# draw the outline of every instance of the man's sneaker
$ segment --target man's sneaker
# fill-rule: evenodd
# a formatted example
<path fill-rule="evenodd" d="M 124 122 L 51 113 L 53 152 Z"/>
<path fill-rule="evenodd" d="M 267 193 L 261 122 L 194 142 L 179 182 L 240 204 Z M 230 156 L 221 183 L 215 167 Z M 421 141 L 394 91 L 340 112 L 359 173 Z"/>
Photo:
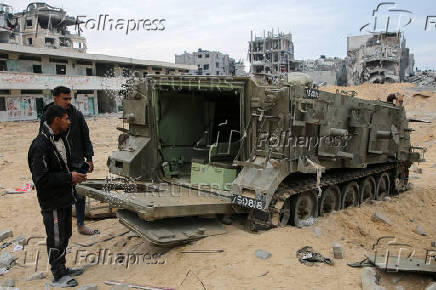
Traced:
<path fill-rule="evenodd" d="M 75 279 L 68 275 L 65 275 L 57 279 L 55 279 L 49 284 L 53 287 L 67 288 L 68 287 L 74 287 L 78 286 L 78 282 Z"/>

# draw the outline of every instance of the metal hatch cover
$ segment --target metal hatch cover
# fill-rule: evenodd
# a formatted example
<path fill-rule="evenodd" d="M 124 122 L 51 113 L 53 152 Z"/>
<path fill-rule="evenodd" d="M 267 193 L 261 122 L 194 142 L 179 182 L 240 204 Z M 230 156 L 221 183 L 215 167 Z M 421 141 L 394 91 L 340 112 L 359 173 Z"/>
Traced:
<path fill-rule="evenodd" d="M 200 239 L 209 236 L 219 235 L 227 233 L 223 226 L 216 219 L 204 219 L 193 217 L 176 218 L 147 222 L 141 219 L 134 213 L 130 211 L 122 209 L 117 211 L 117 215 L 121 223 L 131 230 L 137 233 L 138 235 L 154 244 L 161 246 L 168 246 L 186 243 Z"/>

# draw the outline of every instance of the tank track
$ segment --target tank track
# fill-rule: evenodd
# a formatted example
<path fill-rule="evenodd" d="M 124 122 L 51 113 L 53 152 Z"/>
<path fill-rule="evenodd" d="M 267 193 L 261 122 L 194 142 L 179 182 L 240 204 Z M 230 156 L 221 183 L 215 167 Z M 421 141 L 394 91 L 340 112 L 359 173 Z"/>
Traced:
<path fill-rule="evenodd" d="M 279 226 L 279 217 L 282 212 L 283 205 L 287 199 L 293 195 L 314 190 L 318 193 L 318 188 L 321 188 L 332 185 L 338 185 L 346 182 L 355 181 L 368 176 L 383 173 L 402 166 L 409 166 L 404 162 L 394 162 L 396 163 L 391 163 L 373 166 L 363 169 L 350 169 L 345 172 L 335 172 L 323 174 L 320 182 L 320 186 L 317 186 L 316 179 L 312 176 L 303 179 L 295 180 L 287 184 L 282 183 L 276 192 L 269 207 L 266 211 L 251 209 L 248 216 L 247 223 L 247 227 L 252 230 L 270 228 Z"/>

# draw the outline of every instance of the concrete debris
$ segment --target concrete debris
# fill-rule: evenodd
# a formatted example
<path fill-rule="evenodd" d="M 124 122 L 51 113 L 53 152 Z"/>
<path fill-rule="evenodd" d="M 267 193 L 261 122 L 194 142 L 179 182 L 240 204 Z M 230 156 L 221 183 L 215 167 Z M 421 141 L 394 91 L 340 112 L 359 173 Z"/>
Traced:
<path fill-rule="evenodd" d="M 404 287 L 399 285 L 399 286 L 396 287 L 396 290 L 405 290 L 405 288 Z"/>
<path fill-rule="evenodd" d="M 222 221 L 222 223 L 226 225 L 230 225 L 232 224 L 232 220 L 230 216 L 224 216 L 221 221 Z"/>
<path fill-rule="evenodd" d="M 337 259 L 343 259 L 344 257 L 344 249 L 341 244 L 337 243 L 333 243 L 333 248 L 334 258 Z"/>
<path fill-rule="evenodd" d="M 11 242 L 22 246 L 27 245 L 27 240 L 24 235 L 19 235 L 18 237 L 14 238 Z"/>
<path fill-rule="evenodd" d="M 271 255 L 271 253 L 264 251 L 260 249 L 257 249 L 255 252 L 256 257 L 263 259 L 266 259 L 270 257 Z"/>
<path fill-rule="evenodd" d="M 16 280 L 12 279 L 8 279 L 4 281 L 1 285 L 3 287 L 15 287 L 16 285 Z"/>
<path fill-rule="evenodd" d="M 376 212 L 372 215 L 371 220 L 375 222 L 379 221 L 385 223 L 390 226 L 392 226 L 392 223 L 385 217 L 379 213 L 377 212 Z"/>
<path fill-rule="evenodd" d="M 417 87 L 436 87 L 436 72 L 432 71 L 425 71 L 421 72 L 417 72 L 416 75 L 409 78 L 409 82 L 416 84 Z"/>
<path fill-rule="evenodd" d="M 416 233 L 422 236 L 426 236 L 427 235 L 425 231 L 419 226 L 416 226 L 415 230 L 413 231 Z"/>
<path fill-rule="evenodd" d="M 98 288 L 99 287 L 95 284 L 88 284 L 90 285 L 85 285 L 78 288 L 76 289 L 79 290 L 97 290 Z"/>
<path fill-rule="evenodd" d="M 374 268 L 369 267 L 365 267 L 361 274 L 361 276 L 362 290 L 384 290 L 385 288 L 378 285 L 378 281 L 376 272 Z"/>
<path fill-rule="evenodd" d="M 11 237 L 13 236 L 13 232 L 10 230 L 4 230 L 0 232 L 0 242 L 6 239 L 7 238 Z"/>
<path fill-rule="evenodd" d="M 393 199 L 391 197 L 387 196 L 386 195 L 383 199 L 383 201 L 390 201 Z"/>
<path fill-rule="evenodd" d="M 45 279 L 47 277 L 47 273 L 43 272 L 38 272 L 34 274 L 27 278 L 26 281 L 30 281 L 37 280 Z"/>
<path fill-rule="evenodd" d="M 315 236 L 319 238 L 321 235 L 321 229 L 319 227 L 315 227 L 314 226 L 313 231 L 315 235 Z"/>
<path fill-rule="evenodd" d="M 11 254 L 7 251 L 5 249 L 0 255 L 0 268 L 3 268 L 10 269 L 15 263 L 16 258 Z"/>
<path fill-rule="evenodd" d="M 436 290 L 436 282 L 433 282 L 429 284 L 425 289 L 426 290 Z"/>

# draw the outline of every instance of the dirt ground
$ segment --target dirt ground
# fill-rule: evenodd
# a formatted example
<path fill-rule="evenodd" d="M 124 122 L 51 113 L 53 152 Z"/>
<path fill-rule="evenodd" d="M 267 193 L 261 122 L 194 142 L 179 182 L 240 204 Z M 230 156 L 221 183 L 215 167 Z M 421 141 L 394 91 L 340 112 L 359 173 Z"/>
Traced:
<path fill-rule="evenodd" d="M 319 219 L 312 226 L 302 229 L 292 227 L 280 228 L 253 234 L 245 231 L 238 219 L 230 226 L 226 226 L 227 234 L 203 239 L 191 244 L 168 249 L 154 247 L 137 237 L 121 236 L 85 248 L 74 243 L 84 243 L 125 232 L 125 228 L 115 219 L 88 221 L 89 225 L 100 230 L 102 235 L 94 237 L 82 237 L 73 228 L 73 236 L 70 242 L 73 252 L 67 256 L 69 265 L 81 266 L 99 250 L 114 254 L 122 253 L 155 254 L 139 264 L 126 266 L 100 261 L 77 279 L 81 285 L 95 283 L 102 289 L 110 289 L 103 282 L 109 280 L 145 285 L 185 289 L 361 289 L 360 275 L 362 268 L 350 268 L 346 263 L 364 260 L 364 254 L 371 252 L 372 245 L 380 236 L 393 236 L 400 242 L 414 245 L 417 256 L 424 257 L 426 248 L 430 247 L 431 241 L 436 241 L 436 197 L 434 193 L 436 188 L 436 137 L 436 94 L 426 93 L 429 97 L 415 96 L 408 83 L 391 85 L 366 85 L 345 89 L 358 91 L 358 97 L 369 99 L 383 99 L 391 92 L 401 92 L 406 95 L 405 104 L 410 116 L 430 120 L 432 124 L 412 123 L 412 144 L 427 147 L 426 162 L 415 166 L 422 168 L 422 173 L 411 172 L 412 189 L 390 200 L 334 213 Z M 22 185 L 32 179 L 27 166 L 27 151 L 38 130 L 38 122 L 0 123 L 0 193 Z M 0 196 L 0 230 L 11 229 L 16 237 L 22 233 L 25 237 L 44 237 L 45 233 L 35 191 L 22 194 Z M 35 238 L 25 250 L 12 253 L 18 258 L 17 265 L 0 278 L 0 284 L 6 279 L 16 279 L 19 289 L 44 289 L 44 284 L 50 281 L 52 275 L 42 280 L 24 281 L 36 271 L 47 271 L 45 246 L 37 244 L 44 239 Z M 123 125 L 117 116 L 88 119 L 92 139 L 96 153 L 95 160 L 96 171 L 88 178 L 104 178 L 108 173 L 106 167 L 107 156 L 115 149 L 119 132 L 114 127 Z M 320 264 L 309 266 L 299 263 L 296 257 L 296 251 L 305 246 L 311 246 L 326 257 L 333 257 L 332 246 L 337 241 L 345 247 L 345 259 L 334 259 L 334 265 Z M 416 274 L 380 273 L 380 284 L 388 289 L 395 289 L 400 285 L 407 289 L 424 289 L 432 280 L 428 277 Z M 392 222 L 392 226 L 370 220 L 374 212 L 379 212 Z M 185 249 L 194 250 L 224 250 L 220 253 L 196 254 L 185 254 L 180 252 Z M 258 248 L 272 253 L 271 257 L 265 260 L 259 259 L 254 254 Z M 417 225 L 428 234 L 424 237 L 414 232 Z M 39 249 L 41 256 L 35 266 L 35 256 Z M 335 91 L 337 87 L 325 87 L 330 91 Z M 11 252 L 13 247 L 9 246 L 5 249 Z M 319 238 L 315 233 L 314 228 L 320 233 Z"/>

